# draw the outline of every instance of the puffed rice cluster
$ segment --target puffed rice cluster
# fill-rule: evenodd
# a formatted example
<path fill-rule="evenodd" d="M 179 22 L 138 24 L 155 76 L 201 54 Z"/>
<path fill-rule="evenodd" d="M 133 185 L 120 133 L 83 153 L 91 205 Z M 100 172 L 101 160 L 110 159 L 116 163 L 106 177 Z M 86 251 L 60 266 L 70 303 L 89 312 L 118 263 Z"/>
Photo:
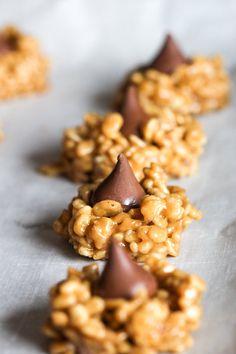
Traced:
<path fill-rule="evenodd" d="M 151 116 L 155 116 L 162 107 L 167 107 L 178 113 L 185 114 L 201 114 L 222 108 L 228 103 L 230 86 L 228 77 L 223 67 L 222 59 L 218 56 L 212 58 L 200 57 L 194 57 L 190 63 L 179 66 L 173 74 L 169 75 L 159 72 L 154 69 L 149 69 L 132 73 L 128 80 L 137 86 L 139 95 L 140 103 L 145 112 Z"/>
<path fill-rule="evenodd" d="M 16 45 L 16 48 L 0 56 L 0 99 L 2 100 L 10 98 L 18 95 L 44 91 L 47 87 L 47 81 L 48 61 L 40 52 L 37 40 L 29 36 L 25 36 L 13 27 L 6 27 L 1 33 L 1 35 L 14 41 Z"/>
<path fill-rule="evenodd" d="M 0 143 L 4 138 L 4 133 L 2 129 L 1 128 L 0 126 Z"/>
<path fill-rule="evenodd" d="M 69 269 L 67 278 L 53 287 L 50 292 L 51 311 L 48 320 L 44 326 L 44 334 L 51 339 L 50 354 L 76 354 L 77 352 L 93 354 L 154 354 L 158 351 L 163 352 L 169 351 L 180 352 L 192 346 L 191 332 L 197 329 L 202 315 L 201 298 L 206 284 L 197 276 L 188 274 L 175 268 L 166 261 L 160 261 L 152 259 L 148 267 L 156 278 L 159 286 L 157 292 L 152 298 L 148 298 L 145 292 L 138 293 L 132 300 L 118 299 L 106 299 L 93 295 L 92 289 L 99 276 L 98 266 L 94 264 L 84 267 L 82 271 L 74 269 Z"/>
<path fill-rule="evenodd" d="M 89 205 L 88 199 L 91 192 L 96 188 L 97 184 L 85 184 L 80 188 L 78 197 L 74 198 L 67 209 L 63 211 L 60 217 L 54 222 L 54 230 L 58 233 L 66 238 L 73 246 L 76 252 L 83 256 L 89 257 L 95 259 L 103 259 L 106 257 L 108 241 L 113 236 L 122 243 L 133 256 L 140 261 L 146 262 L 147 258 L 154 257 L 160 259 L 168 255 L 177 256 L 179 251 L 181 233 L 190 224 L 192 220 L 197 220 L 201 218 L 201 212 L 194 208 L 187 198 L 185 192 L 182 188 L 174 186 L 166 187 L 165 178 L 162 177 L 162 170 L 156 164 L 152 164 L 150 168 L 144 168 L 144 174 L 145 176 L 141 183 L 147 194 L 142 201 L 140 207 L 127 212 L 123 212 L 121 204 L 115 201 L 107 200 L 96 203 L 93 207 Z"/>
<path fill-rule="evenodd" d="M 132 135 L 128 139 L 123 135 L 120 130 L 123 124 L 123 119 L 121 115 L 117 113 L 109 113 L 104 118 L 94 113 L 87 114 L 83 124 L 79 127 L 68 129 L 64 132 L 63 150 L 61 156 L 61 160 L 56 164 L 42 166 L 41 171 L 49 175 L 64 174 L 76 182 L 101 179 L 108 175 L 113 168 L 117 160 L 118 155 L 123 152 L 128 159 L 131 166 L 138 180 L 143 179 L 143 167 L 149 167 L 151 163 L 155 163 L 162 167 L 169 176 L 180 177 L 193 174 L 197 168 L 199 156 L 202 152 L 203 146 L 206 140 L 201 124 L 190 116 L 175 113 L 168 108 L 163 108 L 156 111 L 155 115 L 148 120 L 142 128 L 142 138 Z"/>

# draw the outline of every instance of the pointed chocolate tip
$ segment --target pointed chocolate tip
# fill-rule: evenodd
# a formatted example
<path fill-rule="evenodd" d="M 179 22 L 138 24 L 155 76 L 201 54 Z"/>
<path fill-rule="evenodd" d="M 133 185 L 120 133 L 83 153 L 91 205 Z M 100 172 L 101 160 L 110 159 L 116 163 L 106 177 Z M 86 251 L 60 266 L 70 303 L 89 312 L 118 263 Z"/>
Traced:
<path fill-rule="evenodd" d="M 148 118 L 148 117 L 143 110 L 139 102 L 139 100 L 136 86 L 132 85 L 130 85 L 126 88 L 122 104 L 121 102 L 120 112 L 123 117 L 124 121 L 124 123 L 121 129 L 121 132 L 127 137 L 132 134 L 136 135 L 140 135 L 140 126 L 149 119 Z"/>
<path fill-rule="evenodd" d="M 7 36 L 3 33 L 1 34 L 0 35 L 0 54 L 5 54 L 12 51 L 17 49 L 17 39 L 13 36 Z"/>
<path fill-rule="evenodd" d="M 15 44 L 13 40 L 7 38 L 6 39 L 4 35 L 0 35 L 0 55 L 5 54 L 15 49 Z"/>
<path fill-rule="evenodd" d="M 121 245 L 113 238 L 110 241 L 108 252 L 108 259 L 104 269 L 97 285 L 97 289 L 96 293 L 104 298 L 122 298 L 129 299 L 133 297 L 140 291 L 145 290 L 150 297 L 154 295 L 157 289 L 157 281 L 155 277 L 149 272 L 145 270 L 131 259 L 129 255 Z"/>
<path fill-rule="evenodd" d="M 167 34 L 164 44 L 156 58 L 153 61 L 149 67 L 153 68 L 161 72 L 168 74 L 172 74 L 180 65 L 185 64 L 189 61 L 188 60 L 179 48 L 171 34 Z"/>
<path fill-rule="evenodd" d="M 145 192 L 137 180 L 133 172 L 125 155 L 121 154 L 118 157 L 118 161 L 110 175 L 102 182 L 92 194 L 90 200 L 91 206 L 103 200 L 113 200 L 119 202 L 122 206 L 124 211 L 128 211 L 132 208 L 137 208 L 145 195 Z"/>

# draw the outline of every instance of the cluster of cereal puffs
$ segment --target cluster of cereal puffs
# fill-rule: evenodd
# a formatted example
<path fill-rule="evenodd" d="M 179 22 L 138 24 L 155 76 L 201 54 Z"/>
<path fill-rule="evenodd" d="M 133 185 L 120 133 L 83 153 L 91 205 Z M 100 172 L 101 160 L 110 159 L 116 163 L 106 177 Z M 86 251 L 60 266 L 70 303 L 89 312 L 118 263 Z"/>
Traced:
<path fill-rule="evenodd" d="M 197 276 L 188 274 L 175 268 L 166 261 L 152 259 L 145 269 L 134 262 L 120 245 L 113 238 L 109 247 L 109 257 L 102 274 L 99 274 L 98 266 L 94 264 L 85 267 L 80 271 L 73 269 L 69 269 L 67 278 L 53 287 L 50 292 L 51 311 L 48 319 L 43 328 L 45 335 L 50 338 L 50 354 L 95 354 L 99 353 L 106 354 L 154 354 L 167 351 L 180 352 L 192 346 L 191 332 L 197 330 L 202 315 L 201 298 L 206 284 Z"/>
<path fill-rule="evenodd" d="M 0 126 L 0 143 L 4 138 L 4 134 L 2 129 Z"/>
<path fill-rule="evenodd" d="M 192 205 L 182 188 L 175 186 L 167 186 L 167 178 L 189 176 L 196 171 L 206 139 L 202 126 L 193 116 L 222 108 L 229 101 L 229 81 L 220 57 L 207 58 L 201 56 L 187 58 L 178 47 L 169 34 L 158 56 L 149 64 L 133 71 L 128 77 L 116 98 L 115 111 L 102 116 L 95 113 L 86 114 L 83 125 L 65 131 L 60 159 L 56 163 L 42 167 L 42 172 L 51 175 L 63 174 L 75 182 L 87 182 L 79 188 L 79 193 L 54 223 L 54 230 L 68 240 L 78 254 L 95 259 L 108 259 L 102 274 L 94 263 L 80 270 L 69 269 L 67 278 L 54 286 L 50 292 L 51 312 L 44 326 L 44 334 L 51 339 L 50 354 L 154 354 L 158 352 L 180 352 L 190 347 L 192 343 L 191 333 L 198 328 L 202 315 L 201 298 L 205 288 L 204 282 L 197 276 L 180 271 L 166 261 L 166 256 L 178 256 L 182 233 L 191 222 L 201 218 L 201 212 Z M 12 27 L 7 27 L 0 34 L 0 100 L 34 92 L 44 91 L 47 86 L 48 61 L 41 53 L 37 42 L 34 38 L 24 35 Z M 0 129 L 0 142 L 4 136 Z M 145 263 L 139 266 L 134 260 Z"/>
<path fill-rule="evenodd" d="M 117 96 L 115 107 L 117 112 L 110 113 L 102 117 L 97 114 L 86 114 L 83 125 L 65 130 L 60 159 L 56 163 L 43 166 L 40 170 L 49 175 L 62 174 L 76 182 L 87 181 L 95 181 L 108 175 L 111 171 L 119 154 L 123 152 L 128 159 L 139 181 L 143 178 L 143 168 L 148 167 L 153 163 L 157 163 L 169 177 L 180 177 L 189 176 L 195 173 L 198 167 L 199 158 L 202 152 L 206 139 L 202 126 L 191 114 L 199 114 L 222 108 L 229 100 L 229 80 L 219 57 L 210 58 L 196 57 L 190 59 L 185 57 L 179 49 L 171 36 L 167 36 L 166 40 L 159 54 L 151 63 L 133 72 L 128 78 Z"/>
<path fill-rule="evenodd" d="M 190 347 L 192 343 L 191 332 L 198 328 L 202 313 L 201 298 L 206 285 L 200 278 L 176 269 L 164 259 L 168 256 L 178 256 L 180 246 L 181 234 L 190 223 L 201 218 L 201 213 L 190 203 L 183 188 L 167 185 L 167 178 L 189 176 L 196 171 L 206 138 L 201 125 L 192 115 L 200 114 L 222 108 L 229 100 L 229 80 L 219 57 L 209 58 L 200 57 L 188 58 L 181 52 L 171 36 L 167 36 L 166 41 L 158 56 L 149 64 L 133 72 L 127 79 L 117 96 L 115 111 L 102 116 L 95 113 L 86 114 L 83 125 L 65 130 L 60 159 L 56 163 L 43 166 L 40 170 L 49 175 L 63 174 L 75 182 L 83 182 L 78 194 L 54 223 L 54 230 L 68 241 L 78 254 L 97 260 L 108 259 L 101 275 L 95 263 L 80 270 L 70 269 L 67 278 L 53 287 L 50 293 L 51 307 L 50 315 L 44 327 L 44 333 L 51 339 L 50 354 L 154 354 L 158 352 L 180 352 Z M 134 260 L 145 263 L 140 267 Z"/>
<path fill-rule="evenodd" d="M 178 47 L 172 37 L 168 35 L 164 44 L 157 57 L 149 64 L 131 73 L 117 96 L 115 106 L 116 112 L 110 113 L 102 117 L 97 114 L 86 114 L 84 123 L 80 126 L 65 130 L 60 159 L 56 163 L 42 166 L 41 171 L 46 174 L 51 175 L 62 174 L 76 182 L 87 181 L 95 181 L 108 175 L 111 171 L 119 154 L 123 152 L 128 159 L 139 181 L 143 178 L 143 167 L 149 167 L 152 163 L 156 163 L 171 177 L 179 177 L 190 176 L 197 170 L 199 158 L 202 152 L 206 138 L 201 125 L 191 114 L 199 114 L 222 108 L 229 100 L 229 79 L 223 67 L 220 57 L 207 58 L 201 57 L 187 58 Z"/>
<path fill-rule="evenodd" d="M 0 33 L 0 100 L 2 100 L 25 94 L 44 91 L 47 87 L 47 82 L 48 60 L 41 54 L 37 40 L 29 36 L 23 34 L 13 27 L 5 27 Z"/>
<path fill-rule="evenodd" d="M 215 56 L 211 58 L 200 56 L 189 58 L 184 55 L 178 47 L 171 35 L 168 35 L 163 46 L 157 56 L 151 63 L 132 72 L 125 83 L 124 88 L 128 85 L 133 84 L 137 87 L 140 103 L 145 112 L 152 116 L 159 112 L 160 107 L 167 107 L 178 113 L 187 114 L 200 114 L 223 108 L 228 103 L 230 90 L 229 79 L 225 70 L 220 56 Z M 117 98 L 121 99 L 122 95 L 122 91 Z"/>
<path fill-rule="evenodd" d="M 107 248 L 111 237 L 115 238 L 139 261 L 143 262 L 152 257 L 159 259 L 168 255 L 177 256 L 179 252 L 181 234 L 191 221 L 201 219 L 201 214 L 189 201 L 183 189 L 175 186 L 166 187 L 166 179 L 158 165 L 153 164 L 148 168 L 144 168 L 144 179 L 139 183 L 134 174 L 125 155 L 118 156 L 118 161 L 110 175 L 99 184 L 85 184 L 80 187 L 79 196 L 74 198 L 67 209 L 63 211 L 61 215 L 54 224 L 54 230 L 59 234 L 65 237 L 73 246 L 76 252 L 84 256 L 96 259 L 104 259 L 107 254 Z"/>
<path fill-rule="evenodd" d="M 190 347 L 192 343 L 191 332 L 198 328 L 202 313 L 201 298 L 206 285 L 199 277 L 177 270 L 164 259 L 168 256 L 178 256 L 180 246 L 181 234 L 190 223 L 201 218 L 201 213 L 190 203 L 183 188 L 167 185 L 168 178 L 190 176 L 196 171 L 206 138 L 201 125 L 192 115 L 220 109 L 229 101 L 229 81 L 219 57 L 211 58 L 198 57 L 190 59 L 185 57 L 176 45 L 171 36 L 167 36 L 164 46 L 153 62 L 131 74 L 117 96 L 116 111 L 103 116 L 93 113 L 87 114 L 82 125 L 65 131 L 61 156 L 57 163 L 42 167 L 43 172 L 51 175 L 62 174 L 76 182 L 85 182 L 79 189 L 79 193 L 54 223 L 54 230 L 68 241 L 78 254 L 95 259 L 108 259 L 105 268 L 100 276 L 97 265 L 86 266 L 81 272 L 70 268 L 67 279 L 56 285 L 50 292 L 51 312 L 43 331 L 51 339 L 50 354 L 100 353 L 107 354 L 154 354 L 158 352 L 180 352 Z M 134 260 L 145 264 L 140 266 Z"/>
<path fill-rule="evenodd" d="M 75 182 L 88 181 L 94 181 L 106 177 L 112 170 L 120 153 L 124 154 L 128 159 L 138 180 L 144 178 L 143 169 L 155 162 L 170 177 L 179 177 L 190 176 L 197 170 L 199 157 L 202 153 L 206 138 L 201 124 L 190 115 L 177 113 L 166 107 L 161 109 L 153 116 L 146 115 L 140 106 L 136 86 L 128 86 L 119 113 L 108 113 L 103 117 L 94 113 L 87 114 L 83 124 L 78 127 L 67 129 L 64 134 L 63 145 L 60 159 L 57 163 L 43 166 L 40 170 L 47 174 L 64 174 Z"/>

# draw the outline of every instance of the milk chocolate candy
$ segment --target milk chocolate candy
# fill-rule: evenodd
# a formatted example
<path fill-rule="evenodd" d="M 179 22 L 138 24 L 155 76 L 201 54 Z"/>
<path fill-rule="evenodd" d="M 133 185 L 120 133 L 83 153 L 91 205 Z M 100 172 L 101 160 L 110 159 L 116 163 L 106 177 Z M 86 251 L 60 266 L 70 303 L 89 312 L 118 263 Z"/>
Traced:
<path fill-rule="evenodd" d="M 0 35 L 0 55 L 6 54 L 7 53 L 13 50 L 14 50 L 16 45 L 14 40 L 12 39 L 6 38 L 2 35 Z"/>
<path fill-rule="evenodd" d="M 108 259 L 97 285 L 96 292 L 98 295 L 104 298 L 120 298 L 129 299 L 134 297 L 139 291 L 145 291 L 149 297 L 153 296 L 157 290 L 157 280 L 151 273 L 145 270 L 135 262 L 131 258 L 124 248 L 112 237 L 108 251 Z"/>
<path fill-rule="evenodd" d="M 141 201 L 145 195 L 145 192 L 137 180 L 132 170 L 126 157 L 122 153 L 118 157 L 118 161 L 110 175 L 101 183 L 91 195 L 90 200 L 90 204 L 93 205 L 101 201 L 106 200 L 113 200 L 118 202 L 121 204 L 124 211 L 128 211 L 132 208 L 136 208 L 140 206 Z"/>
<path fill-rule="evenodd" d="M 124 123 L 121 129 L 121 132 L 128 138 L 131 134 L 139 136 L 140 134 L 140 128 L 148 119 L 148 117 L 143 110 L 139 102 L 138 94 L 137 89 L 134 85 L 129 85 L 125 90 L 124 96 L 119 110 L 124 119 Z"/>
<path fill-rule="evenodd" d="M 173 38 L 169 33 L 166 37 L 166 39 L 162 48 L 157 56 L 149 66 L 151 68 L 153 68 L 161 72 L 168 74 L 172 74 L 180 65 L 185 64 L 189 61 L 188 60 L 181 51 L 178 47 Z"/>

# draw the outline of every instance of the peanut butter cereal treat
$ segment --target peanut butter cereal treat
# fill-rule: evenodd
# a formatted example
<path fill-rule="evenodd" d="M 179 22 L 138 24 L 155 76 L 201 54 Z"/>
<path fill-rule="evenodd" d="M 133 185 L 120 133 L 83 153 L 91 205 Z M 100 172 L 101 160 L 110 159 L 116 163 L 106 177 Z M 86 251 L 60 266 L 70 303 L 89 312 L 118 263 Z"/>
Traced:
<path fill-rule="evenodd" d="M 222 108 L 228 103 L 230 90 L 229 79 L 223 67 L 222 59 L 218 56 L 210 58 L 202 56 L 197 56 L 190 59 L 185 56 L 180 50 L 176 44 L 172 36 L 168 35 L 162 48 L 155 59 L 149 64 L 131 73 L 125 85 L 129 83 L 136 85 L 138 92 L 140 103 L 145 112 L 152 116 L 158 114 L 160 107 L 167 107 L 178 113 L 191 114 L 200 114 L 216 110 Z M 122 94 L 121 97 L 117 97 L 118 101 L 121 100 Z"/>
<path fill-rule="evenodd" d="M 145 262 L 152 257 L 159 259 L 168 255 L 177 256 L 179 252 L 181 232 L 194 220 L 201 219 L 201 213 L 193 207 L 187 198 L 185 192 L 182 188 L 173 186 L 167 187 L 161 176 L 159 167 L 153 163 L 150 168 L 144 168 L 144 179 L 139 183 L 135 177 L 126 157 L 122 154 L 118 156 L 118 161 L 111 174 L 101 184 L 85 184 L 80 188 L 78 197 L 74 198 L 68 207 L 54 223 L 54 230 L 70 242 L 78 254 L 95 259 L 104 259 L 107 255 L 107 247 L 109 240 L 113 235 L 137 260 Z"/>
<path fill-rule="evenodd" d="M 0 126 L 0 143 L 4 138 L 4 134 L 2 129 L 1 128 Z"/>
<path fill-rule="evenodd" d="M 6 27 L 0 34 L 0 99 L 3 100 L 23 94 L 27 94 L 35 92 L 40 92 L 45 90 L 47 86 L 47 81 L 46 77 L 48 69 L 48 61 L 40 52 L 38 43 L 34 38 L 24 35 L 13 27 Z"/>
<path fill-rule="evenodd" d="M 92 180 L 103 178 L 109 174 L 114 166 L 118 155 L 123 152 L 128 159 L 136 176 L 140 181 L 143 177 L 143 171 L 144 167 L 148 167 L 153 163 L 158 164 L 169 176 L 178 177 L 191 175 L 197 170 L 199 157 L 202 152 L 205 141 L 205 136 L 201 124 L 190 116 L 174 112 L 168 108 L 159 109 L 154 116 L 149 116 L 144 112 L 139 103 L 136 86 L 129 86 L 126 91 L 122 106 L 119 113 L 113 113 L 107 114 L 104 118 L 94 114 L 90 114 L 86 115 L 84 124 L 79 127 L 66 130 L 64 136 L 63 149 L 59 163 L 43 166 L 40 171 L 50 175 L 59 174 L 64 174 L 76 182 Z"/>
<path fill-rule="evenodd" d="M 67 278 L 56 285 L 50 290 L 50 300 L 51 308 L 50 315 L 43 329 L 44 334 L 50 339 L 49 353 L 54 354 L 145 354 L 154 354 L 158 352 L 181 352 L 189 348 L 192 344 L 191 332 L 196 330 L 199 326 L 202 315 L 201 299 L 205 286 L 204 282 L 197 276 L 180 271 L 165 261 L 153 259 L 145 269 L 135 263 L 120 245 L 112 239 L 109 248 L 109 257 L 101 276 L 96 263 L 85 267 L 80 271 L 71 268 L 68 272 Z"/>

